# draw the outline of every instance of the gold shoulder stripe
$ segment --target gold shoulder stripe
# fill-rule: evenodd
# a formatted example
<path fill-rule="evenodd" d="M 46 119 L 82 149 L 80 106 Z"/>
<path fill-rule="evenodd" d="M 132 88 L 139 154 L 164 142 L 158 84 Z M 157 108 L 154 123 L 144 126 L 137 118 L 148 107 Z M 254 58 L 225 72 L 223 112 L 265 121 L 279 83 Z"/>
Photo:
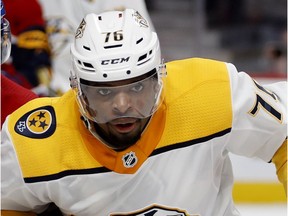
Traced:
<path fill-rule="evenodd" d="M 161 142 L 157 147 L 159 148 L 167 145 L 200 139 L 206 137 L 219 133 L 232 127 L 232 105 L 230 87 L 230 81 L 228 71 L 225 63 L 216 61 L 201 59 L 188 59 L 172 62 L 167 65 L 167 73 L 170 78 L 166 83 L 166 92 L 167 114 L 166 127 Z"/>

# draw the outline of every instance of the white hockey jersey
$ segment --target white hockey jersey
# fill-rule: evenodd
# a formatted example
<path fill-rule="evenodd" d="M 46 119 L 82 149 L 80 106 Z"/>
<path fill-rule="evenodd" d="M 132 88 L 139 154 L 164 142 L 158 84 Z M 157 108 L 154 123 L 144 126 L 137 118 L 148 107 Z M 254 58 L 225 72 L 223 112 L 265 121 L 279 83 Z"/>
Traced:
<path fill-rule="evenodd" d="M 234 206 L 232 198 L 233 174 L 228 152 L 250 157 L 257 157 L 268 163 L 286 138 L 287 122 L 287 82 L 280 82 L 262 87 L 245 73 L 238 73 L 234 65 L 216 61 L 195 58 L 169 62 L 167 66 L 168 75 L 165 81 L 165 100 L 154 116 L 140 139 L 136 144 L 121 152 L 116 152 L 108 148 L 89 133 L 81 120 L 74 94 L 70 91 L 58 98 L 42 98 L 31 101 L 9 116 L 3 127 L 1 150 L 1 167 L 2 171 L 1 188 L 2 209 L 11 210 L 42 212 L 49 203 L 54 202 L 65 215 L 87 216 L 146 215 L 160 216 L 183 215 L 220 216 L 233 216 L 240 215 Z"/>

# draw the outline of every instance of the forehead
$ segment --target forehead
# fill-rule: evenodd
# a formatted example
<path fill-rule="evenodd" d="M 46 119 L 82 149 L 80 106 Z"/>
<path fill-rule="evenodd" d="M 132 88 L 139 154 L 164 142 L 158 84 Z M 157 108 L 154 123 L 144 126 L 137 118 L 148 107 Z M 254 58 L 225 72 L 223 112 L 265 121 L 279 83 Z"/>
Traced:
<path fill-rule="evenodd" d="M 80 83 L 88 86 L 99 87 L 115 87 L 127 85 L 141 81 L 143 81 L 148 78 L 157 74 L 156 71 L 157 73 L 156 69 L 154 69 L 143 75 L 129 79 L 117 81 L 105 82 L 98 82 L 85 80 L 80 78 Z"/>

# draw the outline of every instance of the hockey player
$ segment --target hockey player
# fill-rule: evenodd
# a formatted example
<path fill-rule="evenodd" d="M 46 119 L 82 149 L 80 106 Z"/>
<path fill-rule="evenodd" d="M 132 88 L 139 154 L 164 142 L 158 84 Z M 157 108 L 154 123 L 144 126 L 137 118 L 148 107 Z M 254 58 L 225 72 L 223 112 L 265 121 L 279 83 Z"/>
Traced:
<path fill-rule="evenodd" d="M 236 216 L 240 214 L 234 206 L 232 198 L 233 174 L 228 152 L 250 157 L 257 157 L 266 162 L 274 161 L 279 179 L 285 186 L 286 178 L 287 82 L 275 83 L 262 87 L 244 72 L 238 72 L 232 64 L 208 59 L 193 58 L 174 61 L 164 64 L 161 60 L 160 48 L 157 34 L 151 30 L 149 23 L 136 11 L 127 8 L 125 11 L 115 11 L 98 14 L 88 14 L 82 21 L 75 35 L 75 40 L 71 47 L 72 65 L 70 81 L 72 89 L 59 98 L 45 98 L 37 99 L 23 106 L 7 118 L 2 130 L 1 160 L 2 177 L 1 182 L 2 215 L 35 215 L 44 211 L 51 202 L 55 203 L 64 215 L 90 216 L 119 215 L 166 215 Z"/>
<path fill-rule="evenodd" d="M 37 97 L 33 92 L 21 86 L 10 80 L 3 75 L 2 76 L 3 71 L 1 69 L 1 126 L 7 116 L 19 107 L 24 104 L 28 101 Z M 9 22 L 5 17 L 6 13 L 2 0 L 0 0 L 1 8 L 1 65 L 9 58 L 11 50 L 11 34 Z"/>

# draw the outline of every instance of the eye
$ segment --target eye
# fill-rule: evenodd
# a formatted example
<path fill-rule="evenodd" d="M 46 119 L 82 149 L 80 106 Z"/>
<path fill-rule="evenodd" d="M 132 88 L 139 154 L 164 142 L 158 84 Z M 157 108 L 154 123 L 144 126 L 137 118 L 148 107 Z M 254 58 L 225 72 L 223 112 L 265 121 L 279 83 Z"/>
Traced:
<path fill-rule="evenodd" d="M 100 95 L 105 96 L 109 95 L 112 91 L 109 89 L 99 89 L 98 92 Z"/>
<path fill-rule="evenodd" d="M 139 92 L 142 91 L 143 87 L 144 88 L 142 84 L 140 83 L 138 83 L 134 85 L 131 89 L 131 90 L 135 92 Z"/>

